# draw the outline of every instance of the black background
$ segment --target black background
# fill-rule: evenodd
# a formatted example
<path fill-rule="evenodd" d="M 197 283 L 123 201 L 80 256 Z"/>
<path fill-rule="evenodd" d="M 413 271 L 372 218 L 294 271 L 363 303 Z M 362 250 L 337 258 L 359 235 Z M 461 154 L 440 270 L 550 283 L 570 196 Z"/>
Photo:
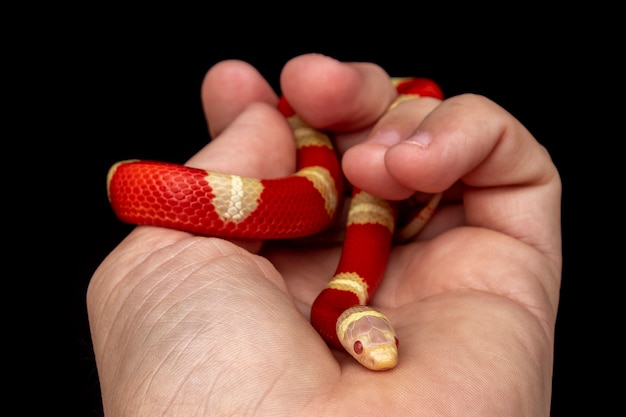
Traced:
<path fill-rule="evenodd" d="M 129 158 L 145 158 L 183 162 L 209 141 L 201 107 L 199 92 L 203 76 L 212 65 L 223 59 L 242 59 L 256 66 L 279 91 L 278 80 L 281 67 L 288 59 L 301 53 L 318 52 L 346 61 L 367 61 L 379 64 L 394 76 L 424 76 L 437 80 L 447 97 L 466 92 L 482 94 L 496 101 L 522 121 L 551 154 L 563 180 L 563 235 L 564 263 L 561 302 L 557 323 L 552 411 L 553 416 L 565 415 L 566 404 L 574 397 L 579 404 L 588 396 L 578 394 L 586 388 L 579 375 L 589 366 L 581 353 L 580 319 L 576 306 L 580 297 L 592 298 L 588 288 L 582 289 L 580 278 L 587 261 L 576 254 L 581 250 L 579 221 L 582 212 L 574 191 L 585 177 L 578 168 L 579 148 L 584 110 L 579 98 L 582 91 L 592 91 L 594 80 L 580 63 L 598 59 L 594 50 L 581 47 L 574 34 L 528 35 L 529 26 L 510 27 L 506 24 L 478 34 L 470 25 L 466 31 L 447 38 L 441 32 L 413 30 L 402 35 L 378 27 L 375 34 L 363 27 L 347 34 L 332 36 L 333 22 L 326 22 L 324 39 L 299 39 L 297 25 L 287 34 L 265 32 L 258 28 L 238 37 L 228 31 L 213 29 L 188 35 L 166 25 L 149 31 L 136 31 L 131 27 L 98 27 L 103 31 L 96 36 L 90 31 L 85 46 L 76 48 L 77 63 L 68 69 L 71 83 L 77 90 L 73 117 L 80 121 L 70 129 L 79 139 L 70 145 L 77 156 L 83 190 L 76 198 L 82 208 L 69 225 L 70 237 L 77 243 L 72 247 L 74 343 L 78 364 L 76 395 L 80 409 L 77 415 L 100 416 L 101 410 L 97 373 L 92 351 L 85 306 L 85 292 L 92 273 L 105 256 L 131 229 L 114 218 L 106 199 L 105 178 L 108 167 L 116 161 Z"/>

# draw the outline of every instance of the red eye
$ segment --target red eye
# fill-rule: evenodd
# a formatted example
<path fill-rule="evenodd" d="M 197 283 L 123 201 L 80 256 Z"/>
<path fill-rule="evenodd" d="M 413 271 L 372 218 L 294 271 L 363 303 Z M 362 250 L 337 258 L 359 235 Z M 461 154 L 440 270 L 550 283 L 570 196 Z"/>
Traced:
<path fill-rule="evenodd" d="M 394 336 L 396 347 L 400 346 L 399 345 L 399 340 L 398 338 Z"/>
<path fill-rule="evenodd" d="M 353 348 L 354 352 L 358 355 L 360 355 L 363 351 L 363 347 L 362 342 L 361 342 L 358 340 L 354 343 Z"/>

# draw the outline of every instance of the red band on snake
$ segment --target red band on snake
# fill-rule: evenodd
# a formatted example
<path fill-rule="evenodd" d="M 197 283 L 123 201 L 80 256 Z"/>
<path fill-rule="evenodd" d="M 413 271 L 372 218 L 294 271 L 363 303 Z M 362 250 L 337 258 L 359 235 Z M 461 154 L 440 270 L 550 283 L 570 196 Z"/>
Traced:
<path fill-rule="evenodd" d="M 298 153 L 297 173 L 279 179 L 256 179 L 215 172 L 164 162 L 137 160 L 122 161 L 112 165 L 107 177 L 107 189 L 110 203 L 117 217 L 123 222 L 140 225 L 152 225 L 185 231 L 200 235 L 234 238 L 285 239 L 314 235 L 327 229 L 336 221 L 343 199 L 343 178 L 337 156 L 328 135 L 307 125 L 298 116 L 282 96 L 278 108 L 288 120 L 294 132 Z M 312 305 L 311 324 L 331 347 L 344 349 L 370 370 L 392 369 L 397 363 L 397 338 L 389 320 L 381 313 L 367 306 L 384 274 L 394 234 L 397 213 L 394 204 L 361 191 L 354 186 L 352 194 L 340 260 L 334 275 Z M 424 96 L 442 99 L 443 95 L 437 84 L 426 78 L 393 78 L 399 96 L 392 106 L 404 100 Z M 416 233 L 429 219 L 440 198 L 438 193 L 419 214 L 412 234 Z"/>

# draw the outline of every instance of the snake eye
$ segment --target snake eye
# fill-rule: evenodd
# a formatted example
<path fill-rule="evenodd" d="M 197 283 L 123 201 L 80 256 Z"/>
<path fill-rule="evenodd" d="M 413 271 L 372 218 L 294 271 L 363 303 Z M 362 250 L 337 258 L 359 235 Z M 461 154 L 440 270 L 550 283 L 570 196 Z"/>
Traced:
<path fill-rule="evenodd" d="M 395 344 L 397 348 L 399 345 L 399 340 L 398 338 L 394 336 Z"/>
<path fill-rule="evenodd" d="M 363 345 L 361 341 L 357 340 L 354 344 L 353 347 L 354 353 L 358 355 L 362 354 L 363 350 Z"/>

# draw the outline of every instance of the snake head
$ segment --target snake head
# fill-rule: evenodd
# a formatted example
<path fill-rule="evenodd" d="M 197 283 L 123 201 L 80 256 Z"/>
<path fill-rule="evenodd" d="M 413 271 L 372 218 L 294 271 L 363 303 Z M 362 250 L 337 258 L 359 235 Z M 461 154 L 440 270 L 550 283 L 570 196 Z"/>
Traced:
<path fill-rule="evenodd" d="M 367 306 L 355 306 L 344 311 L 337 320 L 336 330 L 338 338 L 345 350 L 364 366 L 372 370 L 383 370 L 390 369 L 396 366 L 398 361 L 398 352 L 397 348 L 398 342 L 395 332 L 386 316 L 379 312 Z"/>

